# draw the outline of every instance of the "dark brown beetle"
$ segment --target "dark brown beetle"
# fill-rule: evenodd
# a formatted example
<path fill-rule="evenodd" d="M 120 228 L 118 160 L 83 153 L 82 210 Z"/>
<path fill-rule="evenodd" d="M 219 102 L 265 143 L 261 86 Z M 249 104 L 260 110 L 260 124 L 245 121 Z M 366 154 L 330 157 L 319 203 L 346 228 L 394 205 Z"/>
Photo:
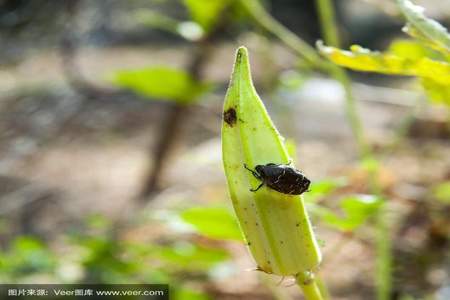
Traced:
<path fill-rule="evenodd" d="M 250 189 L 250 191 L 255 192 L 261 188 L 264 185 L 281 193 L 292 195 L 299 195 L 308 190 L 311 183 L 309 179 L 304 176 L 302 172 L 286 164 L 279 164 L 269 163 L 265 165 L 256 165 L 254 170 L 250 169 L 244 163 L 244 167 L 252 173 L 254 177 L 261 181 L 261 184 L 255 189 Z"/>

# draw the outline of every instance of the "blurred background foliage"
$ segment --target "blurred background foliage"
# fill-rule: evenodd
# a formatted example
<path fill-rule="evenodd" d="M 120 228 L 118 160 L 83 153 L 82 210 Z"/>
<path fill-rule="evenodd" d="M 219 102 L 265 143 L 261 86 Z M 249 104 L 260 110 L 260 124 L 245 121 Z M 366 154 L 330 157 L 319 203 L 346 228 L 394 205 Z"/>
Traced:
<path fill-rule="evenodd" d="M 449 114 L 450 92 L 449 41 L 444 29 L 450 22 L 449 1 L 414 1 L 426 8 L 424 22 L 420 10 L 404 10 L 405 1 L 333 0 L 336 24 L 327 29 L 316 1 L 283 0 L 165 0 L 101 1 L 1 0 L 0 5 L 0 274 L 1 283 L 169 283 L 175 299 L 300 299 L 297 290 L 259 271 L 249 257 L 228 198 L 220 158 L 220 132 L 222 103 L 237 46 L 246 45 L 250 51 L 255 82 L 296 163 L 314 183 L 304 197 L 323 248 L 324 262 L 319 273 L 334 299 L 450 299 L 450 187 Z M 368 152 L 361 151 L 348 103 L 351 94 L 358 104 L 351 113 L 359 120 Z M 348 68 L 348 85 L 336 73 L 336 65 Z M 333 30 L 340 38 L 340 45 L 329 42 Z"/>

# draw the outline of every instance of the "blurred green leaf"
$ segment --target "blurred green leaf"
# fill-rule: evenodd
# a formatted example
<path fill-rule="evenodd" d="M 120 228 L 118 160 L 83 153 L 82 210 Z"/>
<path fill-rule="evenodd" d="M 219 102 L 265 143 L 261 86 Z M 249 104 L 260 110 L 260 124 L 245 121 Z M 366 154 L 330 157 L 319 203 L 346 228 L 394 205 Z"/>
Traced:
<path fill-rule="evenodd" d="M 360 71 L 375 72 L 396 75 L 403 75 L 414 76 L 432 79 L 438 83 L 446 85 L 450 84 L 450 64 L 443 61 L 434 60 L 424 57 L 417 59 L 412 59 L 407 57 L 403 57 L 390 53 L 382 53 L 369 50 L 356 45 L 351 46 L 350 51 L 342 50 L 332 47 L 325 46 L 318 42 L 319 51 L 333 62 L 341 66 Z"/>
<path fill-rule="evenodd" d="M 178 20 L 172 18 L 166 15 L 156 11 L 150 10 L 138 10 L 135 14 L 136 21 L 143 25 L 154 28 L 165 30 L 171 32 L 175 32 L 178 24 Z"/>
<path fill-rule="evenodd" d="M 210 86 L 209 84 L 198 82 L 187 73 L 181 70 L 164 67 L 154 67 L 152 68 L 133 70 L 126 70 L 117 72 L 114 81 L 119 86 L 130 89 L 137 93 L 154 98 L 158 100 L 170 100 L 184 104 L 188 104 L 198 100 L 199 96 L 206 91 L 207 91 Z"/>
<path fill-rule="evenodd" d="M 433 19 L 427 18 L 424 14 L 424 8 L 413 4 L 410 0 L 397 0 L 397 3 L 401 11 L 408 21 L 414 27 L 431 40 L 449 51 L 450 51 L 450 36 L 446 28 Z"/>
<path fill-rule="evenodd" d="M 148 268 L 148 266 L 144 264 L 141 264 L 144 281 L 145 282 L 152 282 L 152 284 L 165 284 L 169 282 L 171 283 L 174 279 L 170 276 L 165 268 Z"/>
<path fill-rule="evenodd" d="M 178 20 L 169 17 L 163 14 L 153 11 L 149 10 L 143 11 L 139 10 L 135 16 L 137 21 L 144 25 L 152 28 L 156 28 L 162 30 L 175 34 L 180 35 L 184 38 L 191 41 L 196 41 L 201 39 L 204 35 L 204 30 L 198 23 L 190 21 L 179 22 Z"/>
<path fill-rule="evenodd" d="M 446 204 L 450 204 L 450 181 L 448 181 L 443 183 L 442 183 L 434 187 L 432 192 L 434 197 L 438 200 Z"/>
<path fill-rule="evenodd" d="M 340 207 L 344 215 L 342 217 L 337 215 L 329 209 L 324 208 L 320 208 L 320 214 L 323 221 L 333 227 L 343 231 L 353 231 L 367 221 L 367 219 L 375 214 L 383 203 L 382 200 L 374 196 L 368 195 L 363 195 L 361 196 L 353 196 L 345 198 L 340 202 Z"/>
<path fill-rule="evenodd" d="M 123 243 L 105 235 L 106 236 L 84 236 L 79 239 L 78 240 L 77 244 L 83 248 L 81 259 L 81 263 L 89 276 L 90 281 L 106 283 L 118 283 L 122 282 L 137 272 L 140 266 L 139 262 L 125 259 L 121 257 L 125 251 Z"/>
<path fill-rule="evenodd" d="M 396 75 L 417 76 L 429 99 L 435 102 L 450 105 L 450 35 L 445 27 L 436 21 L 426 17 L 423 13 L 424 9 L 408 0 L 397 0 L 398 7 L 409 22 L 403 30 L 416 40 L 398 40 L 392 43 L 388 52 L 382 53 L 369 50 L 356 45 L 351 46 L 350 51 L 346 51 L 331 47 L 324 46 L 321 42 L 317 44 L 319 51 L 337 65 L 360 71 L 373 72 Z"/>
<path fill-rule="evenodd" d="M 182 220 L 191 225 L 201 234 L 211 238 L 220 239 L 238 240 L 242 242 L 243 238 L 238 224 L 232 213 L 226 208 L 217 208 L 219 207 L 210 208 L 197 207 L 186 210 L 181 213 Z"/>
<path fill-rule="evenodd" d="M 423 87 L 428 98 L 437 103 L 446 104 L 444 105 L 450 106 L 450 84 L 442 84 L 430 78 L 422 78 L 421 81 L 422 87 Z"/>
<path fill-rule="evenodd" d="M 303 73 L 293 70 L 289 70 L 284 72 L 279 76 L 279 80 L 280 86 L 288 90 L 297 90 L 304 84 L 308 77 Z"/>
<path fill-rule="evenodd" d="M 213 266 L 226 260 L 229 259 L 229 255 L 225 250 L 221 249 L 209 248 L 192 244 L 187 242 L 181 242 L 169 247 L 155 247 L 153 253 L 157 258 L 161 259 L 170 264 L 171 268 L 187 270 L 207 270 Z"/>
<path fill-rule="evenodd" d="M 172 296 L 174 300 L 210 300 L 211 298 L 207 295 L 201 292 L 190 289 L 184 288 L 175 288 L 174 291 L 173 296 Z"/>
<path fill-rule="evenodd" d="M 309 189 L 309 192 L 305 193 L 304 196 L 307 202 L 310 203 L 315 201 L 320 197 L 322 197 L 330 194 L 338 188 L 345 186 L 346 182 L 345 178 L 329 178 L 331 179 L 326 179 L 312 182 Z"/>
<path fill-rule="evenodd" d="M 440 53 L 433 50 L 419 42 L 409 39 L 399 39 L 392 42 L 389 47 L 388 52 L 393 54 L 407 59 L 416 60 L 426 57 L 439 60 L 445 58 Z"/>
<path fill-rule="evenodd" d="M 368 158 L 364 158 L 361 162 L 361 167 L 366 171 L 369 173 L 374 173 L 379 171 L 380 165 L 380 161 L 373 157 L 366 157 Z"/>
<path fill-rule="evenodd" d="M 91 214 L 93 215 L 89 215 L 86 219 L 86 225 L 91 229 L 105 230 L 110 228 L 112 224 L 111 225 L 111 220 L 106 217 L 106 216 L 99 214 Z"/>
<path fill-rule="evenodd" d="M 199 24 L 207 32 L 211 31 L 216 24 L 216 22 L 220 19 L 220 15 L 227 6 L 232 0 L 183 0 L 184 4 L 186 5 L 193 20 Z"/>
<path fill-rule="evenodd" d="M 4 252 L 0 252 L 0 279 L 4 277 L 8 278 L 12 280 L 37 273 L 45 273 L 54 271 L 57 263 L 56 259 L 50 249 L 40 241 L 32 237 L 20 236 L 13 241 L 10 248 Z"/>
<path fill-rule="evenodd" d="M 39 270 L 50 269 L 55 265 L 55 261 L 51 252 L 42 242 L 34 238 L 28 237 L 20 237 L 14 241 L 12 250 L 10 254 L 14 255 L 13 260 L 17 259 L 16 262 L 22 265 L 25 269 L 28 268 L 35 270 Z"/>
<path fill-rule="evenodd" d="M 416 40 L 426 46 L 439 52 L 446 57 L 447 61 L 449 61 L 450 59 L 450 52 L 439 44 L 434 41 L 430 39 L 411 24 L 407 24 L 403 29 L 403 33 L 404 32 L 415 39 Z"/>
<path fill-rule="evenodd" d="M 345 51 L 331 47 L 326 47 L 319 44 L 320 51 L 324 54 L 336 64 L 356 70 L 399 75 L 409 75 L 419 77 L 426 94 L 432 101 L 445 104 L 450 106 L 450 64 L 444 61 L 434 59 L 444 59 L 446 58 L 428 48 L 413 41 L 397 41 L 392 44 L 390 48 L 390 52 L 385 53 L 375 52 L 356 46 L 352 46 L 350 51 Z"/>

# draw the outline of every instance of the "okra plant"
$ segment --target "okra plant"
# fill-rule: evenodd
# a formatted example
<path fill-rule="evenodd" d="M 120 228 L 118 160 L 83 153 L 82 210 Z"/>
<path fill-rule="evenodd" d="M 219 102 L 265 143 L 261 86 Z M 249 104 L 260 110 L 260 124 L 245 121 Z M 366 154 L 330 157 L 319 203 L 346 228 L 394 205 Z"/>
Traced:
<path fill-rule="evenodd" d="M 243 234 L 249 249 L 257 265 L 257 269 L 266 273 L 284 276 L 294 276 L 308 299 L 322 299 L 320 292 L 314 279 L 314 273 L 317 269 L 321 261 L 321 253 L 317 242 L 301 195 L 290 195 L 275 191 L 267 187 L 263 187 L 256 192 L 249 191 L 256 188 L 260 183 L 246 167 L 252 168 L 257 165 L 264 165 L 268 163 L 287 164 L 292 162 L 285 145 L 284 140 L 275 127 L 270 118 L 252 83 L 248 54 L 246 48 L 242 47 L 238 49 L 230 84 L 225 98 L 222 131 L 222 142 L 223 162 L 228 184 L 229 193 Z"/>

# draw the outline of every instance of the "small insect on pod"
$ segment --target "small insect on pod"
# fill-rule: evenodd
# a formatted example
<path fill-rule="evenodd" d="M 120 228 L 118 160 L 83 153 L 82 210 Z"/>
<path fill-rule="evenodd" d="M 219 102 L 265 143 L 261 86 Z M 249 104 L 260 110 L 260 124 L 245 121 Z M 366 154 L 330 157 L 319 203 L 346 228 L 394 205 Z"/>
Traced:
<path fill-rule="evenodd" d="M 311 182 L 308 178 L 306 178 L 302 172 L 286 164 L 279 164 L 269 163 L 265 165 L 257 165 L 254 171 L 244 164 L 244 167 L 252 173 L 262 183 L 255 189 L 250 189 L 250 191 L 255 192 L 265 185 L 272 189 L 284 194 L 295 195 L 300 195 L 308 190 Z"/>

